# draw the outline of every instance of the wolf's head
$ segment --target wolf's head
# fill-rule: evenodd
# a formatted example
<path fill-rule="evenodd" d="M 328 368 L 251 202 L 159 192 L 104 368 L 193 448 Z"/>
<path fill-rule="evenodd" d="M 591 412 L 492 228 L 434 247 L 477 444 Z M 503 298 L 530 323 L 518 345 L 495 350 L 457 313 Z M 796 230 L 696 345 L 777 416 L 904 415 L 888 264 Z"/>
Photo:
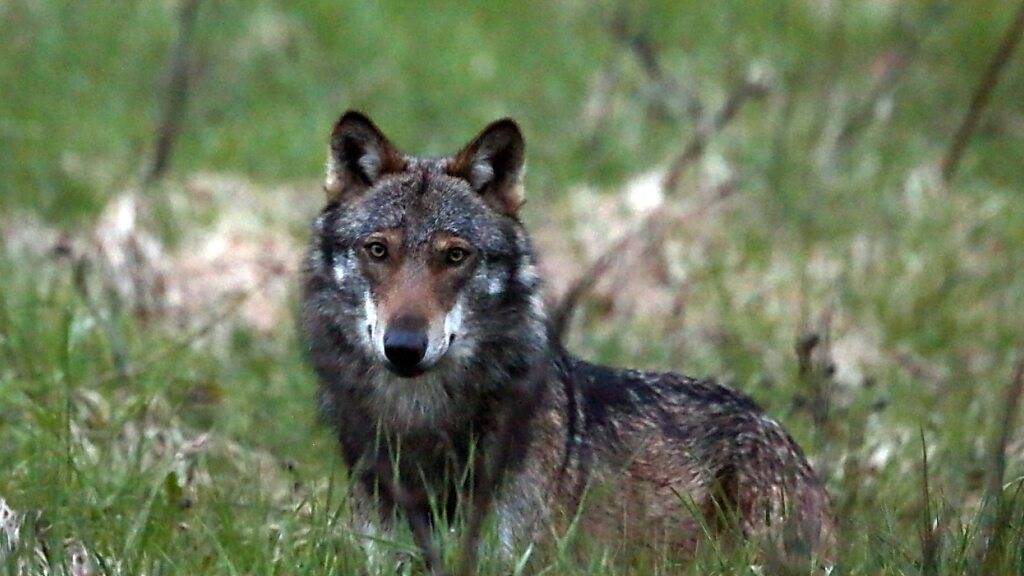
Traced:
<path fill-rule="evenodd" d="M 314 241 L 308 264 L 305 311 L 307 330 L 320 331 L 334 341 L 330 350 L 313 350 L 319 364 L 343 362 L 360 366 L 372 386 L 402 388 L 447 387 L 436 392 L 450 396 L 472 368 L 479 381 L 518 369 L 520 355 L 508 349 L 536 350 L 545 337 L 537 277 L 528 240 L 516 214 L 523 201 L 521 181 L 525 145 L 518 126 L 509 118 L 492 123 L 459 152 L 450 157 L 425 159 L 401 154 L 365 115 L 349 111 L 338 120 L 331 135 L 325 187 L 328 203 L 314 227 Z"/>

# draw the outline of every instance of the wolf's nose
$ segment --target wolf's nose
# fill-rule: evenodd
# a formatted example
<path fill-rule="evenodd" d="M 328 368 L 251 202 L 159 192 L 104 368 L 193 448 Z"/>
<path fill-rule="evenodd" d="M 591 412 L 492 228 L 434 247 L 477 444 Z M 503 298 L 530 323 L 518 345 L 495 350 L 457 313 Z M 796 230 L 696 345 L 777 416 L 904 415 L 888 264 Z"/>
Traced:
<path fill-rule="evenodd" d="M 384 354 L 393 367 L 402 373 L 413 373 L 424 357 L 428 346 L 428 339 L 424 332 L 400 329 L 393 329 L 386 332 L 384 338 Z"/>

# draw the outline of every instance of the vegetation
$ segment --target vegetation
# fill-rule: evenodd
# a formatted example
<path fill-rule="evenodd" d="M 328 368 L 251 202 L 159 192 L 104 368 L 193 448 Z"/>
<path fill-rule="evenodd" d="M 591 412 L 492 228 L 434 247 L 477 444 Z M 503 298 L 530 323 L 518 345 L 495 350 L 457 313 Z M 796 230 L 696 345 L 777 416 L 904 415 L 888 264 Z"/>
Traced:
<path fill-rule="evenodd" d="M 837 574 L 1015 574 L 1024 572 L 1023 435 L 1015 430 L 1024 350 L 1024 59 L 1010 54 L 948 180 L 939 167 L 1020 9 L 1018 2 L 856 0 L 583 2 L 455 3 L 207 0 L 200 7 L 184 56 L 189 83 L 168 173 L 142 185 L 168 105 L 169 62 L 181 28 L 178 1 L 10 0 L 0 6 L 0 496 L 18 516 L 0 520 L 0 573 L 191 574 L 310 574 L 389 573 L 385 563 L 373 564 L 345 520 L 344 475 L 333 438 L 315 422 L 314 388 L 290 315 L 305 226 L 322 200 L 318 185 L 330 123 L 347 107 L 366 110 L 402 147 L 436 155 L 455 149 L 493 118 L 515 116 L 528 136 L 528 221 L 557 291 L 564 288 L 621 233 L 657 223 L 615 256 L 581 303 L 567 342 L 591 360 L 715 376 L 750 394 L 791 430 L 826 479 L 842 524 Z M 757 574 L 777 571 L 755 550 L 721 548 L 711 541 L 691 564 L 640 553 L 611 557 L 574 534 L 510 559 L 485 553 L 483 573 L 608 574 Z M 261 271 L 268 257 L 283 265 L 266 283 L 246 276 L 209 296 L 195 278 L 223 278 L 236 260 Z M 125 196 L 137 199 L 138 218 L 125 236 L 108 218 Z M 654 185 L 690 142 L 700 144 L 672 187 Z M 127 245 L 144 264 L 142 272 L 114 261 Z M 724 119 L 723 110 L 745 86 L 758 88 Z M 379 548 L 408 551 L 412 538 L 403 534 Z M 220 247 L 216 268 L 197 247 Z M 135 281 L 158 276 L 163 292 Z M 141 292 L 165 299 L 144 305 Z"/>

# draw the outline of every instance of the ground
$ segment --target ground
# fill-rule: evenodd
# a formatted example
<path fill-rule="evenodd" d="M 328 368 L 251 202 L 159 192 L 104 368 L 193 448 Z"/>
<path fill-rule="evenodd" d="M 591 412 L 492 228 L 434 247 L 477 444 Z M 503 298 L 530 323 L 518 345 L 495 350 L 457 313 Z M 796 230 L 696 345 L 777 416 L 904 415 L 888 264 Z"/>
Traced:
<path fill-rule="evenodd" d="M 154 184 L 141 182 L 164 106 L 168 56 L 177 35 L 177 2 L 144 0 L 114 9 L 105 2 L 12 1 L 0 4 L 0 506 L 0 574 L 51 570 L 77 574 L 343 574 L 390 569 L 367 558 L 363 538 L 343 522 L 345 473 L 330 434 L 315 421 L 313 377 L 302 356 L 293 321 L 299 260 L 309 221 L 322 203 L 320 179 L 330 124 L 347 107 L 366 110 L 400 146 L 425 155 L 455 150 L 491 119 L 510 114 L 522 122 L 528 149 L 526 224 L 533 231 L 553 300 L 618 237 L 641 229 L 582 303 L 568 334 L 569 348 L 594 361 L 717 377 L 750 394 L 795 435 L 832 493 L 841 524 L 838 574 L 1018 574 L 1024 561 L 1024 505 L 1018 499 L 1024 438 L 1013 426 L 1013 369 L 1024 353 L 1024 54 L 1010 60 L 952 179 L 943 179 L 939 166 L 1017 7 L 1008 2 L 785 1 L 661 2 L 640 6 L 564 1 L 527 6 L 339 2 L 201 2 L 189 61 L 190 93 L 168 173 Z M 509 559 L 495 553 L 492 533 L 484 555 L 484 573 L 609 574 L 776 574 L 764 554 L 709 544 L 688 564 L 642 554 L 608 558 L 575 533 Z M 661 184 L 674 159 L 701 133 L 705 144 L 671 190 Z M 712 119 L 749 82 L 762 88 L 717 127 Z M 402 533 L 377 548 L 408 551 L 411 539 Z M 1006 474 L 996 472 L 1005 445 Z"/>

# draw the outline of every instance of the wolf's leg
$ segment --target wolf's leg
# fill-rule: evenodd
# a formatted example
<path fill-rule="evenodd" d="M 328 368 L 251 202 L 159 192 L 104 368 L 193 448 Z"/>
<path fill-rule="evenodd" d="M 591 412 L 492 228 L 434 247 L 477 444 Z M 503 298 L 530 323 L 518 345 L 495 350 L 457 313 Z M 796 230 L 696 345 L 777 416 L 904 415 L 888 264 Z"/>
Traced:
<path fill-rule="evenodd" d="M 365 459 L 357 465 L 358 473 L 352 474 L 361 480 L 355 485 L 353 492 L 354 511 L 362 513 L 363 525 L 383 525 L 390 532 L 397 513 L 404 513 L 415 543 L 422 553 L 429 572 L 434 576 L 444 576 L 443 561 L 433 538 L 429 503 L 423 490 L 406 486 L 395 474 L 392 461 L 388 458 L 379 458 L 375 460 Z M 373 538 L 366 538 L 373 545 Z M 396 567 L 400 569 L 402 561 Z"/>
<path fill-rule="evenodd" d="M 415 552 L 395 550 L 397 512 L 406 515 L 416 544 L 423 552 L 428 568 L 432 574 L 439 575 L 444 574 L 433 566 L 443 566 L 432 544 L 429 523 L 424 527 L 418 522 L 423 518 L 422 507 L 415 506 L 408 490 L 399 489 L 395 481 L 384 482 L 376 475 L 370 473 L 351 487 L 349 508 L 351 515 L 350 524 L 356 537 L 366 556 L 369 569 L 371 574 L 402 574 L 405 566 L 415 563 Z"/>
<path fill-rule="evenodd" d="M 361 483 L 357 483 L 349 490 L 349 524 L 357 544 L 363 550 L 370 573 L 384 574 L 389 573 L 400 574 L 402 565 L 406 562 L 402 555 L 390 549 L 387 543 L 395 538 L 392 516 L 381 509 L 381 503 L 377 497 L 370 495 Z"/>
<path fill-rule="evenodd" d="M 461 555 L 458 572 L 459 576 L 471 576 L 476 573 L 481 535 L 484 521 L 494 507 L 516 446 L 514 426 L 522 422 L 515 413 L 500 420 L 493 436 L 483 439 L 483 448 L 471 464 L 474 470 L 475 484 L 469 498 L 468 518 L 461 546 Z M 507 540 L 512 541 L 511 535 Z"/>
<path fill-rule="evenodd" d="M 434 576 L 444 576 L 443 560 L 433 538 L 429 516 L 429 512 L 424 512 L 419 506 L 406 506 L 405 511 L 415 542 L 424 555 L 428 570 Z"/>
<path fill-rule="evenodd" d="M 424 556 L 425 562 L 430 573 L 434 576 L 444 576 L 443 560 L 433 538 L 429 505 L 423 492 L 408 488 L 391 473 L 390 465 L 386 462 L 378 462 L 376 468 L 375 483 L 381 491 L 386 493 L 386 499 L 395 505 L 406 517 L 415 543 Z"/>

